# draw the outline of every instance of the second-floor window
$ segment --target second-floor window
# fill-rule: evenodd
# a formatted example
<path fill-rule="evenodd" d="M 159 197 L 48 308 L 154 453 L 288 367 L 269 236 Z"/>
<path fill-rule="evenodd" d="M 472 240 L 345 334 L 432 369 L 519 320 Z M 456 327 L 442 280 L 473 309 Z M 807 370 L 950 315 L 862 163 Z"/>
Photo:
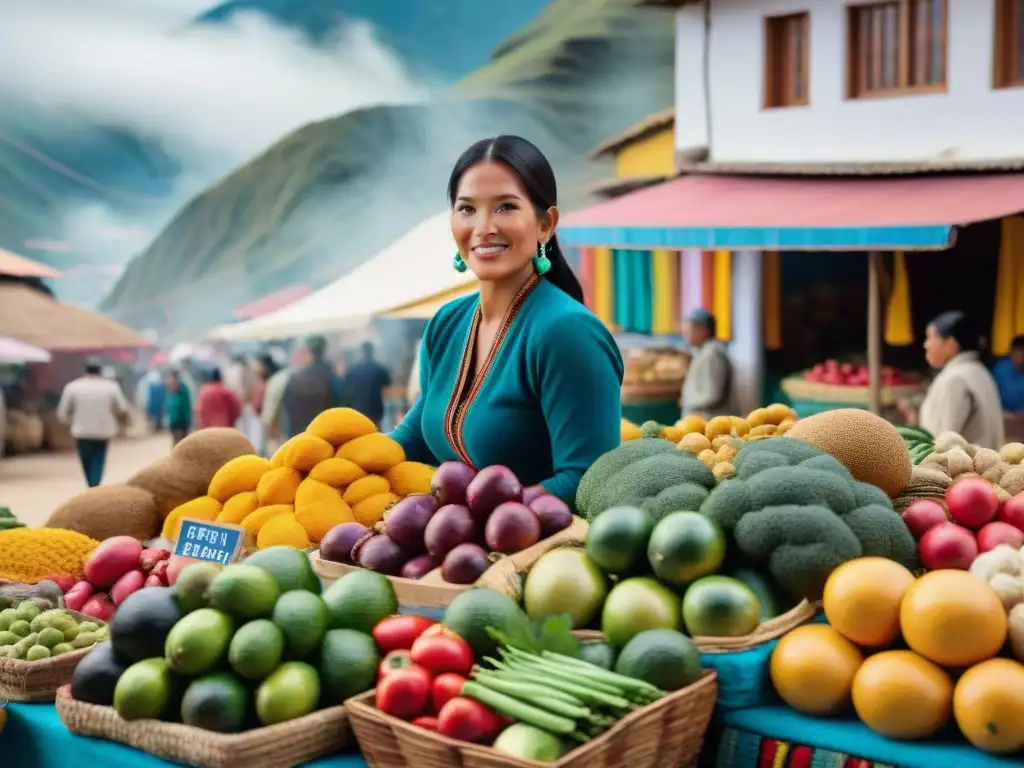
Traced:
<path fill-rule="evenodd" d="M 799 13 L 765 19 L 765 57 L 764 70 L 765 76 L 764 97 L 765 107 L 772 108 L 780 107 L 803 106 L 809 104 L 809 13 Z"/>
<path fill-rule="evenodd" d="M 851 98 L 864 98 L 896 95 L 909 92 L 925 92 L 946 90 L 947 20 L 947 0 L 891 0 L 887 2 L 848 6 L 849 37 L 848 90 Z"/>
<path fill-rule="evenodd" d="M 1000 88 L 1024 86 L 1024 0 L 997 0 L 995 27 L 995 86 Z"/>

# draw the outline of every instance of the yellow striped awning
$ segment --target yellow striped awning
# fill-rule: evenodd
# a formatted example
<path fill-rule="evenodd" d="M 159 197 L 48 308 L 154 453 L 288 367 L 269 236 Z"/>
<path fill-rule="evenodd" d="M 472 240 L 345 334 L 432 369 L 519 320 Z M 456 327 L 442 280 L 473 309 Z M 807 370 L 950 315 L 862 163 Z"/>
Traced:
<path fill-rule="evenodd" d="M 459 287 L 445 291 L 393 309 L 381 315 L 389 319 L 430 319 L 444 304 L 475 292 L 479 289 L 476 280 Z"/>

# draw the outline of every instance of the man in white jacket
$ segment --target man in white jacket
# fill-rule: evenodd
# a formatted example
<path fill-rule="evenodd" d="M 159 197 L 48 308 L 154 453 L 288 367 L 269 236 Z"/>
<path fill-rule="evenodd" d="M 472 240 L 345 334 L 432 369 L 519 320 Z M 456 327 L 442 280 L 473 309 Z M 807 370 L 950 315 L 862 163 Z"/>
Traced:
<path fill-rule="evenodd" d="M 101 484 L 109 442 L 119 434 L 121 427 L 129 412 L 129 405 L 117 381 L 103 377 L 103 365 L 90 359 L 85 366 L 85 375 L 71 382 L 64 388 L 57 410 L 58 419 L 70 427 L 88 487 L 95 487 Z"/>

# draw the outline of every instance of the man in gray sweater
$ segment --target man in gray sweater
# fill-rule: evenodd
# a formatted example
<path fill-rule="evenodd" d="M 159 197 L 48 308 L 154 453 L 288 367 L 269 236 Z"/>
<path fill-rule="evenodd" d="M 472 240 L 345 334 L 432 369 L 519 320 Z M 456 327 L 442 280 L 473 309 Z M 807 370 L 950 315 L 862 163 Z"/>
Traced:
<path fill-rule="evenodd" d="M 708 418 L 720 415 L 735 415 L 736 411 L 732 390 L 732 366 L 725 344 L 716 338 L 716 321 L 714 315 L 705 309 L 696 309 L 689 315 L 687 326 L 687 335 L 691 348 L 692 357 L 683 386 L 681 402 L 683 416 L 695 414 Z"/>

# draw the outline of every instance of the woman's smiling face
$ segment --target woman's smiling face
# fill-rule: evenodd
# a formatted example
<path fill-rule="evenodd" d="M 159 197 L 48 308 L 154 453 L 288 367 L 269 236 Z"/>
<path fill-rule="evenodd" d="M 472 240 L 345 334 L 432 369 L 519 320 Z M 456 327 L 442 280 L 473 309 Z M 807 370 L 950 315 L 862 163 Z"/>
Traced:
<path fill-rule="evenodd" d="M 537 254 L 538 244 L 549 239 L 557 222 L 557 210 L 551 207 L 543 218 L 538 216 L 522 184 L 514 172 L 502 163 L 481 162 L 468 169 L 459 181 L 451 219 L 451 230 L 462 258 L 480 281 L 500 282 L 533 270 L 532 260 Z"/>

